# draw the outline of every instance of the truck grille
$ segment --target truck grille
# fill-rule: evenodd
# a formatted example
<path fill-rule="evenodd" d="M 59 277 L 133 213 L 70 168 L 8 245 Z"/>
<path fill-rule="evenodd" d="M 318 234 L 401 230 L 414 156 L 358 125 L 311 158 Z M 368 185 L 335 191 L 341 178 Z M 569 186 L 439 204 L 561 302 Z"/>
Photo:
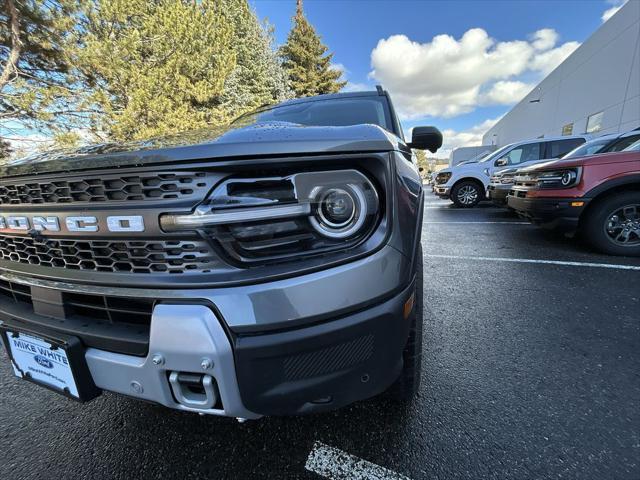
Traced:
<path fill-rule="evenodd" d="M 83 202 L 118 202 L 151 200 L 155 201 L 184 199 L 193 197 L 202 198 L 210 185 L 205 172 L 187 172 L 173 173 L 165 172 L 125 175 L 112 175 L 67 177 L 59 180 L 7 182 L 0 183 L 0 205 L 68 204 Z"/>
<path fill-rule="evenodd" d="M 62 299 L 65 311 L 65 318 L 86 318 L 95 321 L 104 320 L 113 324 L 131 324 L 150 326 L 154 300 L 149 298 L 138 298 L 120 297 L 62 292 Z M 33 304 L 32 296 L 30 287 L 6 280 L 0 279 L 0 298 L 4 298 L 16 303 L 29 305 Z"/>
<path fill-rule="evenodd" d="M 32 304 L 30 287 L 12 282 L 10 282 L 0 279 L 0 296 L 8 298 L 16 302 L 20 302 L 30 304 Z"/>
<path fill-rule="evenodd" d="M 149 334 L 153 308 L 156 300 L 149 298 L 111 296 L 70 292 L 25 285 L 0 278 L 0 319 L 6 322 L 6 326 L 17 323 L 24 327 L 30 327 L 37 331 L 43 328 L 79 338 L 85 346 L 129 355 L 144 356 L 148 353 Z"/>
<path fill-rule="evenodd" d="M 112 241 L 100 240 L 38 240 L 26 237 L 0 235 L 0 259 L 26 264 L 80 270 L 103 272 L 122 272 L 147 274 L 151 273 L 182 274 L 189 272 L 208 273 L 214 263 L 214 255 L 208 243 L 201 240 L 186 241 L 182 240 L 149 241 L 127 240 Z"/>

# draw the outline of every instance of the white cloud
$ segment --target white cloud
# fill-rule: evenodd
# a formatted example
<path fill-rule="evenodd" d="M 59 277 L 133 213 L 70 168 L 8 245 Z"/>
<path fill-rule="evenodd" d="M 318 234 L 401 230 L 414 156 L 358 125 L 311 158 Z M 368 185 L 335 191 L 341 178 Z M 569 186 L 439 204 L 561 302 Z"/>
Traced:
<path fill-rule="evenodd" d="M 342 92 L 353 92 L 364 91 L 375 90 L 375 88 L 370 85 L 366 83 L 365 83 L 354 82 L 348 81 L 344 88 L 343 86 Z"/>
<path fill-rule="evenodd" d="M 479 103 L 482 105 L 512 105 L 523 99 L 535 86 L 534 84 L 525 83 L 520 81 L 506 81 L 502 80 L 493 84 L 489 90 L 480 95 Z"/>
<path fill-rule="evenodd" d="M 537 71 L 541 72 L 545 75 L 549 74 L 552 71 L 580 46 L 580 42 L 567 42 L 560 46 L 540 53 L 531 59 L 530 68 Z"/>
<path fill-rule="evenodd" d="M 459 40 L 447 35 L 438 35 L 425 44 L 410 40 L 406 35 L 395 35 L 380 40 L 371 53 L 372 70 L 369 77 L 381 83 L 390 91 L 403 119 L 427 116 L 451 117 L 472 111 L 479 105 L 498 104 L 513 104 L 522 98 L 531 86 L 518 80 L 518 76 L 526 72 L 546 74 L 554 68 L 579 45 L 574 41 L 557 46 L 558 33 L 551 29 L 542 29 L 531 35 L 529 41 L 519 40 L 498 42 L 490 37 L 485 30 L 477 28 L 468 30 Z"/>
<path fill-rule="evenodd" d="M 488 119 L 480 124 L 474 126 L 467 130 L 459 132 L 452 129 L 447 129 L 443 131 L 443 145 L 441 149 L 440 148 L 435 156 L 439 158 L 448 158 L 452 150 L 460 147 L 477 146 L 482 145 L 482 138 L 485 133 L 500 120 L 501 117 L 493 119 Z"/>
<path fill-rule="evenodd" d="M 615 0 L 607 2 L 613 5 L 613 6 L 608 9 L 602 14 L 601 19 L 603 23 L 610 19 L 613 15 L 619 11 L 626 2 L 627 0 L 622 1 L 618 0 Z"/>
<path fill-rule="evenodd" d="M 544 28 L 536 32 L 531 36 L 532 42 L 533 47 L 537 50 L 544 51 L 553 48 L 556 44 L 558 40 L 559 36 L 555 30 L 548 28 Z"/>
<path fill-rule="evenodd" d="M 621 6 L 615 6 L 608 9 L 602 14 L 601 19 L 603 23 L 610 19 L 619 9 L 620 11 Z"/>
<path fill-rule="evenodd" d="M 342 63 L 332 63 L 330 66 L 331 69 L 339 71 L 343 74 L 342 75 L 346 77 L 348 75 L 349 71 Z"/>

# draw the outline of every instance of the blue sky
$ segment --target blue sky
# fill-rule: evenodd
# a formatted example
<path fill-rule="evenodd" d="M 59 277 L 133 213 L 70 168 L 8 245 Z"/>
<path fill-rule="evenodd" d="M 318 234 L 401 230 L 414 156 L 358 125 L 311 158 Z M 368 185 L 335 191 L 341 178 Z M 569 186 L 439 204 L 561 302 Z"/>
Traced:
<path fill-rule="evenodd" d="M 470 133 L 454 140 L 452 146 L 476 142 L 481 132 L 504 113 L 536 84 L 556 65 L 594 32 L 603 22 L 603 13 L 620 5 L 621 0 L 456 1 L 400 0 L 304 0 L 304 12 L 335 56 L 333 62 L 343 68 L 352 88 L 362 88 L 380 83 L 390 90 L 404 118 L 405 129 L 426 122 L 454 134 Z M 275 28 L 276 41 L 280 44 L 285 41 L 295 10 L 295 0 L 250 0 L 260 17 L 269 21 Z M 530 60 L 508 73 L 501 72 L 497 65 L 516 63 L 525 57 Z M 462 38 L 470 29 L 473 33 L 463 43 Z M 499 58 L 491 53 L 510 50 Z M 407 64 L 413 72 L 399 73 Z M 434 42 L 439 34 L 451 37 Z M 372 61 L 372 52 L 377 52 L 375 65 Z M 487 63 L 493 63 L 496 68 L 485 68 Z M 473 47 L 484 42 L 483 48 Z M 541 29 L 546 33 L 535 36 Z"/>
<path fill-rule="evenodd" d="M 482 134 L 527 93 L 547 74 L 592 34 L 625 0 L 370 0 L 304 0 L 305 13 L 333 54 L 334 65 L 344 71 L 348 90 L 372 89 L 379 83 L 390 91 L 406 131 L 419 124 L 437 125 L 444 132 L 445 145 L 437 154 L 445 158 L 454 147 L 481 144 Z M 275 29 L 276 46 L 285 42 L 295 11 L 295 0 L 249 0 L 261 19 L 266 19 Z M 25 140 L 14 138 L 14 147 L 31 149 L 49 143 L 49 136 L 25 131 Z"/>

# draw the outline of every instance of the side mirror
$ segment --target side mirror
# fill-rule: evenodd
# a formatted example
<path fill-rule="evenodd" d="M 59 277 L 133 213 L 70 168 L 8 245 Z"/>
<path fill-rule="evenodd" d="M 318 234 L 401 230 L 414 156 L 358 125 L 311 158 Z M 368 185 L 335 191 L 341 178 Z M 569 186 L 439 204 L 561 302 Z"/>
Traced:
<path fill-rule="evenodd" d="M 413 149 L 428 150 L 434 154 L 442 145 L 443 139 L 442 133 L 437 128 L 430 126 L 424 126 L 420 127 L 413 127 L 411 143 L 408 146 Z"/>
<path fill-rule="evenodd" d="M 500 167 L 508 165 L 508 161 L 507 158 L 503 157 L 495 161 L 494 166 Z"/>

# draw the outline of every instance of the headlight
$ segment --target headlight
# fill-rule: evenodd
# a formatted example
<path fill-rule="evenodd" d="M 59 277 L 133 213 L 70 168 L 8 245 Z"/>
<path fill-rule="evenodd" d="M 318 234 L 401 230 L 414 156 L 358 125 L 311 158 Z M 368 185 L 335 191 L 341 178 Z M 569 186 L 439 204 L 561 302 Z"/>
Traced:
<path fill-rule="evenodd" d="M 374 229 L 380 214 L 378 191 L 368 177 L 355 169 L 318 172 L 304 172 L 282 177 L 248 178 L 234 178 L 223 181 L 193 213 L 165 215 L 161 217 L 161 225 L 165 231 L 196 230 L 222 246 L 225 251 L 237 260 L 246 263 L 275 260 L 349 248 L 366 239 Z"/>
<path fill-rule="evenodd" d="M 438 173 L 436 177 L 436 184 L 444 184 L 448 182 L 452 175 L 452 172 L 441 172 L 443 173 Z"/>
<path fill-rule="evenodd" d="M 570 169 L 564 169 L 558 170 L 537 172 L 537 173 L 530 175 L 531 179 L 536 181 L 539 188 L 569 188 L 576 185 L 579 181 L 581 171 L 580 168 L 574 168 Z"/>
<path fill-rule="evenodd" d="M 318 187 L 312 196 L 312 200 L 315 205 L 315 214 L 310 217 L 310 223 L 321 235 L 336 239 L 347 238 L 357 233 L 366 220 L 368 211 L 366 193 L 359 184 L 349 184 L 342 187 L 332 187 L 328 188 Z"/>

